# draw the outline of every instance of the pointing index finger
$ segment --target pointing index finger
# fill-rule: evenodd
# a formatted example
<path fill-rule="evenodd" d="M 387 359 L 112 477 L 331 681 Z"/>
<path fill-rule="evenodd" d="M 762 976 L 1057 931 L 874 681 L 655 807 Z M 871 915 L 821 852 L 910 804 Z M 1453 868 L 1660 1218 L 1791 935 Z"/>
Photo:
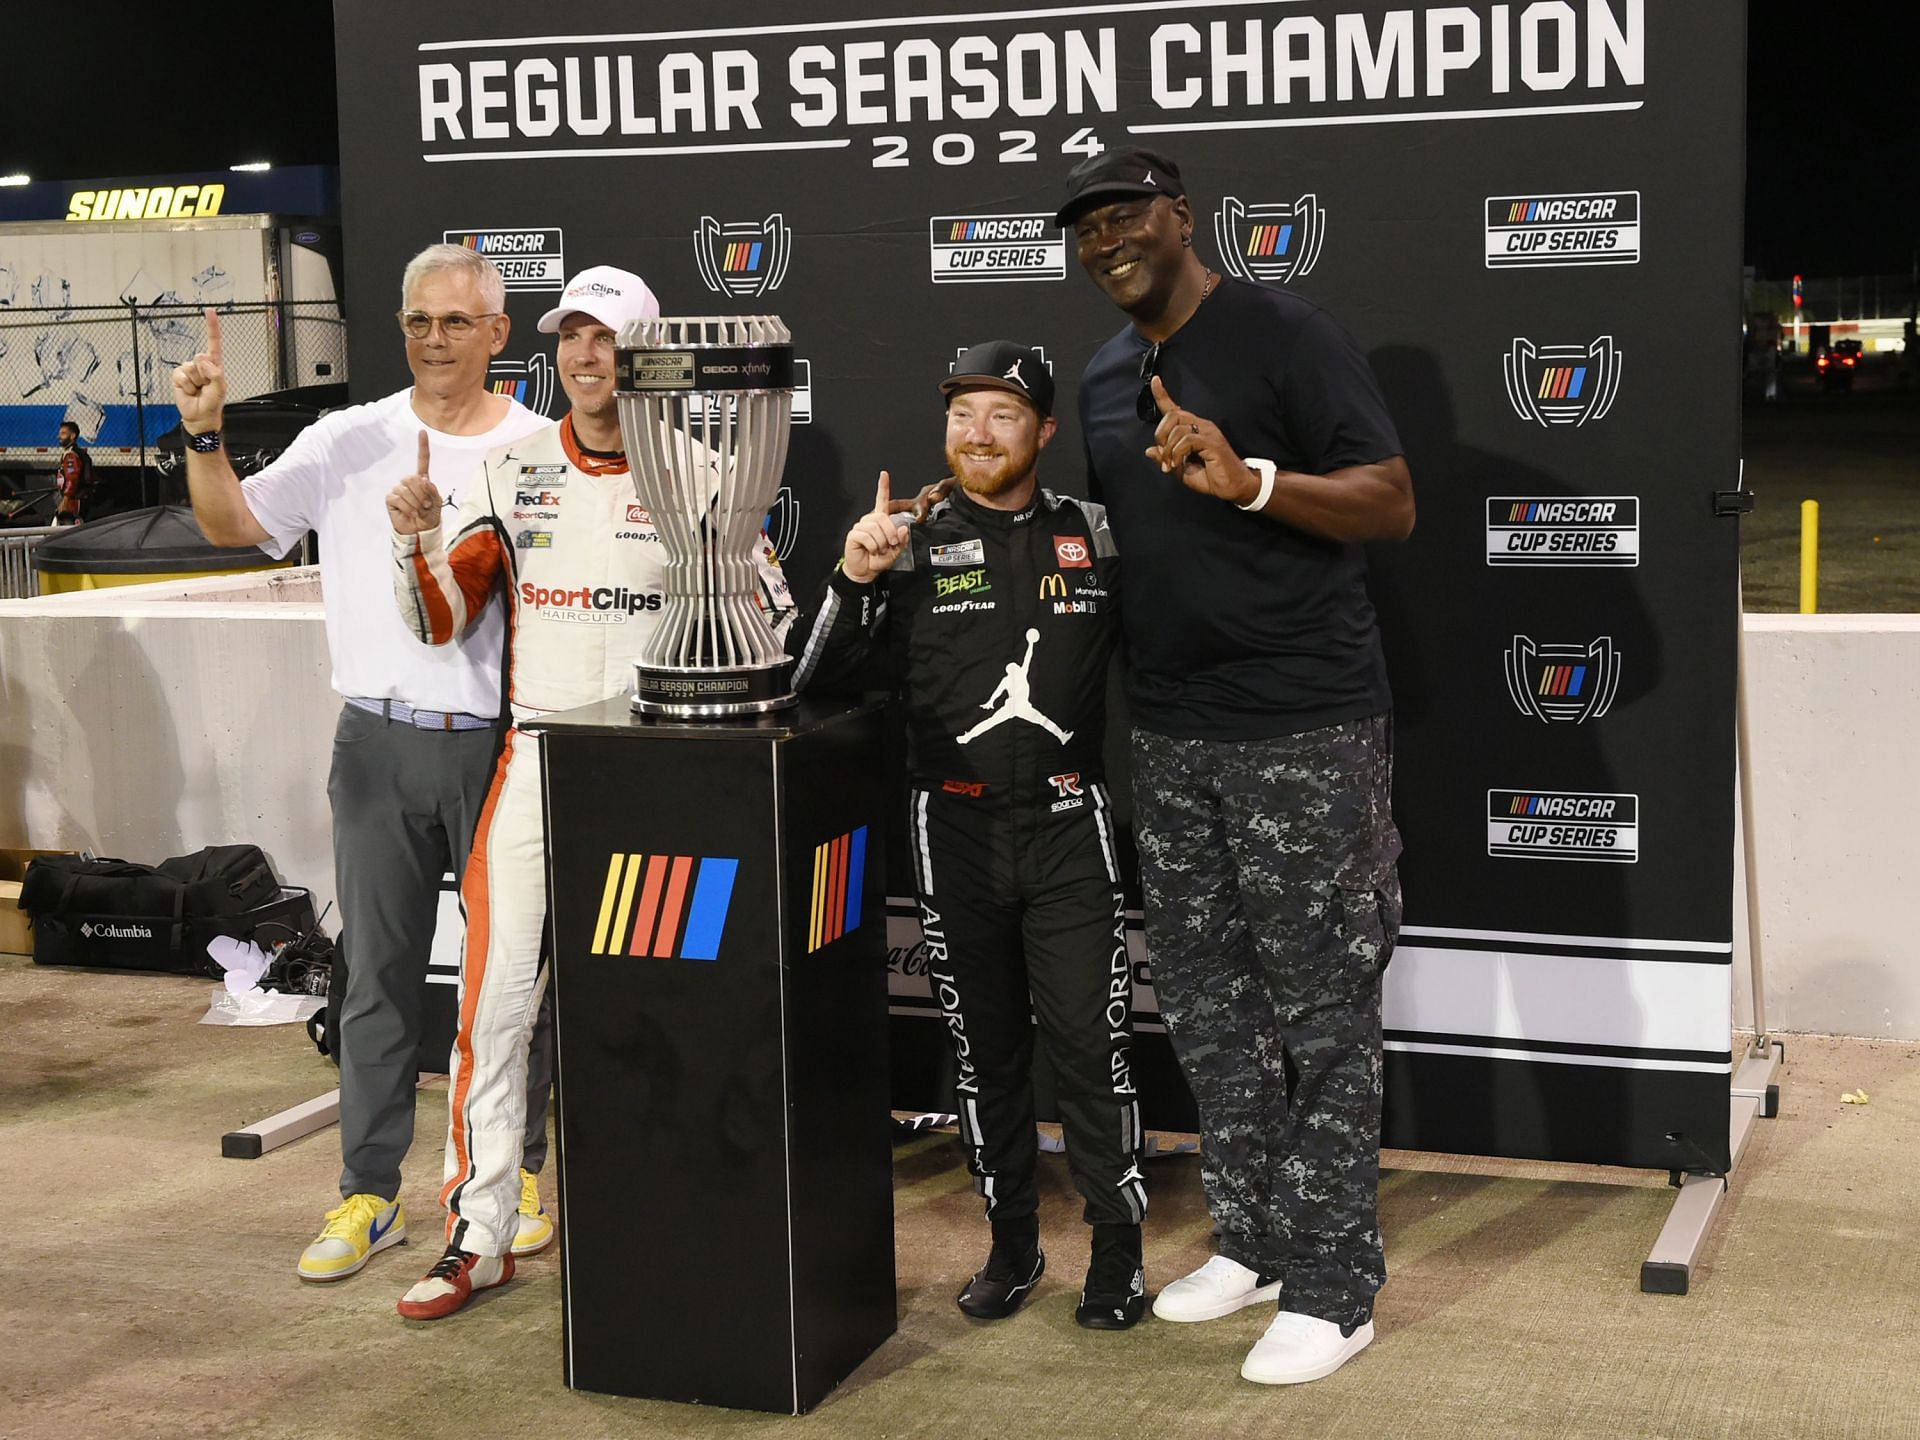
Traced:
<path fill-rule="evenodd" d="M 424 429 L 419 432 L 418 445 L 417 474 L 423 477 L 429 476 L 430 458 L 430 443 L 428 433 Z"/>
<path fill-rule="evenodd" d="M 223 348 L 221 325 L 217 310 L 209 305 L 204 311 L 207 326 L 208 346 L 207 352 L 212 362 L 217 365 L 222 364 Z"/>
<path fill-rule="evenodd" d="M 888 514 L 891 497 L 891 481 L 889 471 L 883 470 L 879 473 L 874 513 L 884 516 Z"/>
<path fill-rule="evenodd" d="M 1158 374 L 1150 376 L 1150 383 L 1155 401 L 1162 415 L 1172 414 L 1178 407 Z"/>

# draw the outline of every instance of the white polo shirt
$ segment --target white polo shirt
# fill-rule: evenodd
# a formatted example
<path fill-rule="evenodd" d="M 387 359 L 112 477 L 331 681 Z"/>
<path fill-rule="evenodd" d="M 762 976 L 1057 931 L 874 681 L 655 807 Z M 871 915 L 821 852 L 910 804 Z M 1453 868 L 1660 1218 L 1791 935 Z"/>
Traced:
<path fill-rule="evenodd" d="M 277 460 L 242 484 L 246 505 L 271 538 L 261 548 L 278 557 L 290 552 L 309 529 L 318 533 L 333 687 L 343 696 L 398 700 L 414 707 L 492 717 L 500 713 L 505 619 L 497 597 L 474 626 L 452 644 L 434 648 L 417 640 L 396 612 L 391 576 L 391 525 L 384 501 L 394 485 L 416 470 L 419 432 L 429 434 L 431 477 L 450 503 L 480 474 L 488 452 L 551 425 L 550 421 L 514 401 L 501 423 L 479 435 L 448 435 L 425 426 L 410 406 L 410 387 L 380 400 L 335 411 L 306 428 Z"/>

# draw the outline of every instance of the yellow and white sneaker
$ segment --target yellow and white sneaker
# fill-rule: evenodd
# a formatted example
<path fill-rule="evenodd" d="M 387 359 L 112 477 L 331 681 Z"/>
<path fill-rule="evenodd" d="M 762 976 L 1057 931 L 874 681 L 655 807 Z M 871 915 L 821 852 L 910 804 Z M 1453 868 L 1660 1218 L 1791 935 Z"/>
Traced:
<path fill-rule="evenodd" d="M 363 1192 L 346 1198 L 338 1207 L 327 1212 L 322 1232 L 303 1251 L 296 1270 L 302 1280 L 325 1282 L 342 1279 L 357 1273 L 376 1252 L 406 1242 L 406 1222 L 401 1203 Z"/>
<path fill-rule="evenodd" d="M 513 1255 L 523 1257 L 539 1253 L 552 1243 L 556 1234 L 556 1228 L 544 1208 L 539 1195 L 537 1175 L 523 1168 L 520 1172 L 522 1190 L 517 1215 L 518 1228 L 510 1250 Z"/>

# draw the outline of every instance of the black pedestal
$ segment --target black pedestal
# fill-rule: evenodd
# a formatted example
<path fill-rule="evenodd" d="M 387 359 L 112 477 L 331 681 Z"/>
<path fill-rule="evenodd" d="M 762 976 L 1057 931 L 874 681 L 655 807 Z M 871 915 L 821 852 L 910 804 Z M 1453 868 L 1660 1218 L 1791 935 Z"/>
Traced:
<path fill-rule="evenodd" d="M 565 1378 L 576 1389 L 788 1413 L 810 1410 L 895 1330 L 882 837 L 881 706 L 808 702 L 766 718 L 706 723 L 635 719 L 621 698 L 538 722 L 543 739 L 556 1016 Z"/>

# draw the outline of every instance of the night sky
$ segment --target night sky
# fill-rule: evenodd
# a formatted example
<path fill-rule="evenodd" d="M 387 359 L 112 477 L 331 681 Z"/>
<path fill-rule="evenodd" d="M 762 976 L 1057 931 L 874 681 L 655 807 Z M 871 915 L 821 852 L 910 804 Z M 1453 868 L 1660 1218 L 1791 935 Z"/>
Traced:
<path fill-rule="evenodd" d="M 317 1 L 163 6 L 84 1 L 59 7 L 15 7 L 7 26 L 17 77 L 0 92 L 0 173 L 23 170 L 38 179 L 82 179 L 183 172 L 263 157 L 280 164 L 338 163 L 331 6 Z M 1767 276 L 1909 273 L 1920 250 L 1920 132 L 1910 54 L 1897 40 L 1913 10 L 1900 0 L 1817 6 L 1751 0 L 1746 261 Z M 563 29 L 563 6 L 540 12 L 542 29 Z"/>

